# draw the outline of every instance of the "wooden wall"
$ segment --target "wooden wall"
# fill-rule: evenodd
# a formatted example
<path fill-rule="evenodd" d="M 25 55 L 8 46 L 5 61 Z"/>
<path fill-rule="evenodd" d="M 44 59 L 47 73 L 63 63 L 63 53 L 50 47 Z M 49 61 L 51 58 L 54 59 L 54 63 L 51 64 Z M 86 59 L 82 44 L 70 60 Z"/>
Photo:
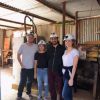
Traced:
<path fill-rule="evenodd" d="M 50 41 L 49 40 L 50 33 L 55 32 L 57 35 L 58 33 L 60 43 L 62 43 L 62 24 L 49 24 L 47 25 L 41 25 L 37 26 L 37 32 L 39 36 L 41 36 L 45 37 L 46 41 Z M 75 24 L 66 23 L 65 28 L 66 35 L 67 33 L 71 33 L 75 34 Z"/>

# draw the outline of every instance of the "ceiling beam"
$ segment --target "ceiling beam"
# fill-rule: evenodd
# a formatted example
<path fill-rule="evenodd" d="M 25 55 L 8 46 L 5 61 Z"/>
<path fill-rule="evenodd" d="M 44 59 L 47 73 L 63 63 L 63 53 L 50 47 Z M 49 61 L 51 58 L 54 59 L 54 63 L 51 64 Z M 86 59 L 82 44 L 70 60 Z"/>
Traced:
<path fill-rule="evenodd" d="M 75 25 L 75 21 L 67 21 L 66 19 L 65 23 L 68 23 L 72 25 Z M 56 24 L 62 24 L 64 22 L 59 22 Z"/>
<path fill-rule="evenodd" d="M 4 21 L 17 24 L 24 25 L 24 23 L 19 22 L 6 19 L 0 18 L 1 21 Z M 29 26 L 31 26 L 33 25 L 27 24 L 25 25 Z"/>
<path fill-rule="evenodd" d="M 100 6 L 100 0 L 97 0 L 97 1 Z"/>
<path fill-rule="evenodd" d="M 63 11 L 59 8 L 58 7 L 53 5 L 47 1 L 45 0 L 35 0 L 37 1 L 48 7 L 53 9 L 62 14 L 63 14 Z M 73 19 L 75 19 L 75 17 L 67 12 L 66 11 L 65 15 Z"/>
<path fill-rule="evenodd" d="M 26 29 L 23 27 L 18 28 L 20 29 L 12 29 L 12 31 L 18 31 L 22 30 L 22 31 Z M 30 30 L 31 28 L 32 27 L 28 27 L 26 28 Z"/>
<path fill-rule="evenodd" d="M 14 31 L 20 30 L 24 30 L 24 27 L 15 27 L 7 25 L 4 25 L 0 24 L 0 26 L 9 28 L 13 28 L 9 30 L 13 30 Z M 31 29 L 31 27 L 27 27 L 27 29 Z M 8 30 L 10 29 L 6 29 Z"/>
<path fill-rule="evenodd" d="M 17 29 L 21 29 L 20 28 L 7 25 L 4 25 L 0 24 L 0 26 L 5 27 Z"/>
<path fill-rule="evenodd" d="M 0 7 L 10 10 L 23 14 L 31 16 L 42 20 L 54 23 L 56 23 L 56 21 L 46 18 L 40 16 L 29 12 L 27 11 L 22 10 L 11 6 L 3 3 L 1 1 L 0 3 Z"/>

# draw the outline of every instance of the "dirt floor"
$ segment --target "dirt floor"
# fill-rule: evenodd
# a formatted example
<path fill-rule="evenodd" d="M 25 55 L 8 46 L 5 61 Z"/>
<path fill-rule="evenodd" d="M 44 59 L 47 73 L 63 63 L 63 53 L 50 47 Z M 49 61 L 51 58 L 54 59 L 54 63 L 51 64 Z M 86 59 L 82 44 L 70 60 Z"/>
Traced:
<path fill-rule="evenodd" d="M 12 75 L 12 67 L 8 67 L 1 69 L 1 100 L 16 100 L 17 94 L 17 90 L 12 89 L 13 78 Z M 78 89 L 77 93 L 74 94 L 74 99 L 72 100 L 93 100 L 92 93 L 91 93 L 88 91 L 83 90 L 79 89 Z M 24 91 L 23 96 L 25 99 L 26 100 L 30 100 L 28 96 L 27 96 L 25 92 Z M 33 93 L 31 94 L 35 97 L 34 98 L 33 100 L 37 100 L 37 93 Z"/>

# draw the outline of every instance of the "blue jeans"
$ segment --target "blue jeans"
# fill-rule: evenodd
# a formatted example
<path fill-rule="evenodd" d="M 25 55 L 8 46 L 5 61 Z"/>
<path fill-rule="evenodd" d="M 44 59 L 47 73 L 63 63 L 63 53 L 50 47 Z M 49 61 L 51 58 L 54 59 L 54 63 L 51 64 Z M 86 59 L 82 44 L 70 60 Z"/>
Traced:
<path fill-rule="evenodd" d="M 68 81 L 66 78 L 64 81 L 64 84 L 62 92 L 62 96 L 64 100 L 73 100 L 72 97 L 73 99 L 72 94 L 72 86 L 69 86 Z"/>
<path fill-rule="evenodd" d="M 47 97 L 48 95 L 49 90 L 48 89 L 48 69 L 47 68 L 43 68 L 42 70 L 42 68 L 38 68 L 37 70 L 37 74 L 38 88 L 38 94 L 41 98 L 42 95 L 43 85 L 44 82 L 44 96 Z"/>

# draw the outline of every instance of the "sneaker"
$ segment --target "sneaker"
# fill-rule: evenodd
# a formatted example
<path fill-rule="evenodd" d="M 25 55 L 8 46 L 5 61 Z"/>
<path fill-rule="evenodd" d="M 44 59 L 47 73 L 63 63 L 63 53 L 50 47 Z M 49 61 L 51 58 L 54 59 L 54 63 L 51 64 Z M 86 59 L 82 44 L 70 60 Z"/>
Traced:
<path fill-rule="evenodd" d="M 22 97 L 17 97 L 16 100 L 22 100 Z"/>
<path fill-rule="evenodd" d="M 31 94 L 27 95 L 29 96 L 30 100 L 33 100 L 33 96 Z"/>
<path fill-rule="evenodd" d="M 38 100 L 42 100 L 42 96 L 38 96 Z"/>
<path fill-rule="evenodd" d="M 44 100 L 48 100 L 48 97 L 44 97 Z"/>

